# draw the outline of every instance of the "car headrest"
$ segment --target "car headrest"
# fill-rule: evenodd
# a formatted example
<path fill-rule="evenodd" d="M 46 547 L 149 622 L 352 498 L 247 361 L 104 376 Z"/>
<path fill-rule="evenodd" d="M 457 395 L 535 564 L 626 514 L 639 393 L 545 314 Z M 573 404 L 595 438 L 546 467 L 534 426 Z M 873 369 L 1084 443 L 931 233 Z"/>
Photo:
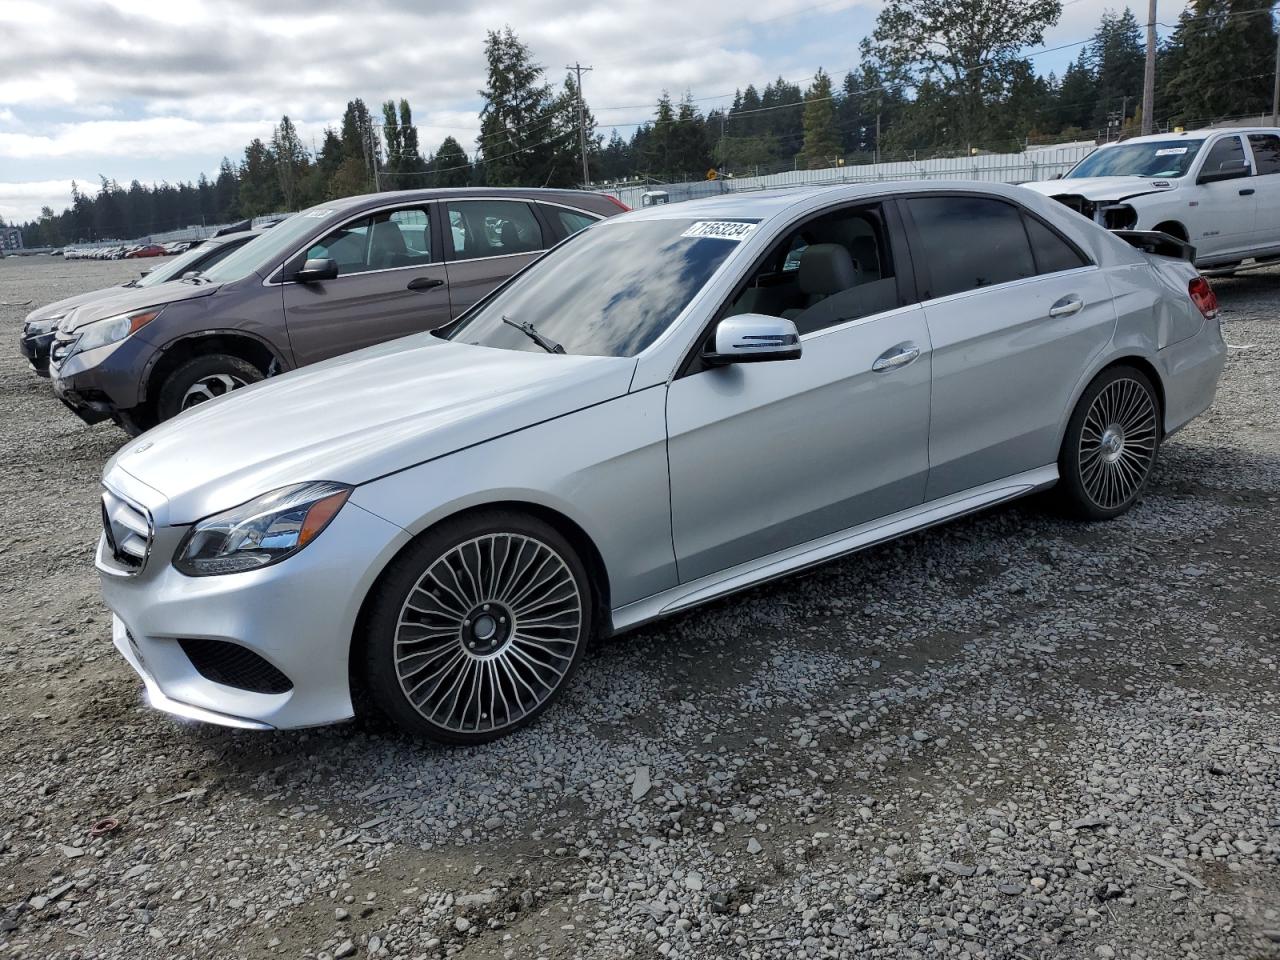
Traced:
<path fill-rule="evenodd" d="M 385 254 L 404 253 L 407 248 L 398 224 L 390 221 L 384 221 L 373 224 L 372 246 L 380 252 Z"/>
<path fill-rule="evenodd" d="M 801 254 L 798 271 L 798 284 L 801 291 L 808 295 L 829 295 L 853 287 L 857 281 L 857 270 L 853 259 L 848 249 L 842 245 L 831 243 L 820 243 L 807 246 Z"/>

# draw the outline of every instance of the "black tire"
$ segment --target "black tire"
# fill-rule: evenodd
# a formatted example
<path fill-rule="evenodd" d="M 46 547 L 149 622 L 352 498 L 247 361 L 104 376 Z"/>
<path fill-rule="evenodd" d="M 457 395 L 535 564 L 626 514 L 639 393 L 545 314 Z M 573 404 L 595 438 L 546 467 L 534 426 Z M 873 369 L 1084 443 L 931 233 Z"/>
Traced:
<path fill-rule="evenodd" d="M 1056 490 L 1059 503 L 1067 513 L 1083 520 L 1107 520 L 1119 516 L 1132 507 L 1145 489 L 1157 461 L 1162 436 L 1160 399 L 1148 376 L 1134 366 L 1120 365 L 1103 370 L 1086 388 L 1069 421 L 1059 458 L 1060 481 Z"/>
<path fill-rule="evenodd" d="M 203 386 L 207 395 L 202 399 L 210 399 L 230 390 L 262 380 L 265 375 L 258 367 L 242 358 L 227 354 L 212 354 L 195 358 L 183 363 L 166 378 L 160 389 L 155 403 L 156 421 L 162 422 L 203 401 L 191 392 Z"/>
<path fill-rule="evenodd" d="M 365 699 L 404 731 L 446 745 L 474 745 L 500 738 L 533 722 L 561 696 L 578 667 L 594 629 L 594 597 L 586 569 L 570 543 L 548 523 L 510 510 L 477 511 L 442 523 L 421 536 L 390 565 L 371 592 L 363 621 Z"/>

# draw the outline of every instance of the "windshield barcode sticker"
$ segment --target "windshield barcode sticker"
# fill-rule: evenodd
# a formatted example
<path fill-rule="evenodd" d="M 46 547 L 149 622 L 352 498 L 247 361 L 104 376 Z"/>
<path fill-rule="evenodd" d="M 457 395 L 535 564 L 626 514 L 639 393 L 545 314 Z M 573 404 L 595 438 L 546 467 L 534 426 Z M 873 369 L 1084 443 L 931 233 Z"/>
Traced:
<path fill-rule="evenodd" d="M 686 238 L 715 238 L 736 241 L 741 241 L 758 225 L 754 223 L 731 221 L 700 221 L 693 224 L 680 235 Z"/>
<path fill-rule="evenodd" d="M 1181 155 L 1187 153 L 1188 148 L 1184 146 L 1180 147 L 1164 148 L 1155 150 L 1155 156 L 1160 156 Z"/>

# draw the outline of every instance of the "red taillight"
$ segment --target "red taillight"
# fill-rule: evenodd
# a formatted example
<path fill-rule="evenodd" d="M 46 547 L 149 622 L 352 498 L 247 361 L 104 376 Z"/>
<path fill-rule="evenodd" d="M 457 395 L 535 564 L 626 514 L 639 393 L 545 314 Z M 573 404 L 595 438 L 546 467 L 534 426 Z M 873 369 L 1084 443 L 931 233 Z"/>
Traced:
<path fill-rule="evenodd" d="M 609 200 L 623 212 L 630 212 L 632 208 L 631 208 L 616 197 L 608 194 L 604 194 L 605 198 Z"/>
<path fill-rule="evenodd" d="M 1217 318 L 1218 313 L 1218 303 L 1216 295 L 1207 279 L 1200 275 L 1190 281 L 1188 291 L 1190 297 L 1207 321 Z"/>

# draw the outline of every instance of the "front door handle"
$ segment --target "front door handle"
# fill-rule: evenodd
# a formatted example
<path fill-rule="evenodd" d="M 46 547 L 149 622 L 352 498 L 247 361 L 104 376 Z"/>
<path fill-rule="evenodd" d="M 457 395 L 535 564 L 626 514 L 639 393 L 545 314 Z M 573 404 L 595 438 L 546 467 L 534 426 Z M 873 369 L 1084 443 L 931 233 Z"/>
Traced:
<path fill-rule="evenodd" d="M 445 281 L 438 278 L 422 277 L 418 277 L 409 281 L 406 289 L 417 291 L 432 289 L 444 285 Z"/>
<path fill-rule="evenodd" d="M 892 347 L 875 360 L 871 368 L 873 372 L 882 373 L 906 366 L 919 357 L 921 350 L 915 343 L 906 342 Z"/>
<path fill-rule="evenodd" d="M 1069 316 L 1079 312 L 1083 308 L 1084 304 L 1080 297 L 1073 295 L 1069 295 L 1060 299 L 1053 304 L 1049 311 L 1049 317 L 1056 317 Z"/>
<path fill-rule="evenodd" d="M 1256 192 L 1254 188 L 1243 188 L 1239 190 L 1239 196 L 1247 196 L 1252 195 Z"/>

